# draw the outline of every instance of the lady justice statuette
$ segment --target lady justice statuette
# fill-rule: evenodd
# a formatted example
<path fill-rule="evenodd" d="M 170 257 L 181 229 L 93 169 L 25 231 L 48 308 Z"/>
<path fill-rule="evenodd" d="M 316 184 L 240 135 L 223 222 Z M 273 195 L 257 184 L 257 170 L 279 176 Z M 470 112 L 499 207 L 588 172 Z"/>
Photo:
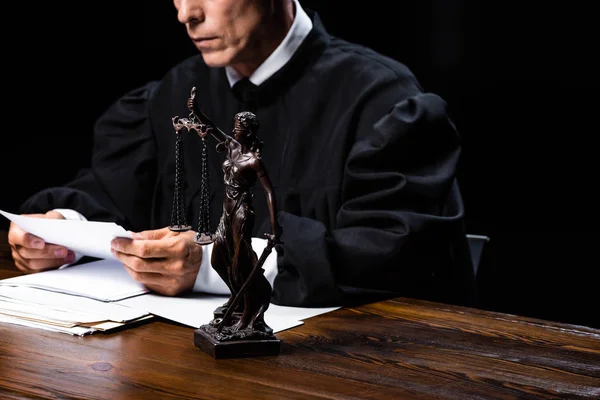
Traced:
<path fill-rule="evenodd" d="M 187 104 L 190 113 L 188 118 L 172 118 L 176 136 L 175 148 L 176 154 L 175 189 L 170 230 L 179 231 L 190 230 L 184 209 L 183 186 L 184 177 L 181 133 L 183 129 L 198 134 L 203 141 L 199 222 L 196 238 L 198 245 L 213 243 L 211 265 L 232 292 L 227 302 L 215 310 L 213 320 L 194 331 L 194 345 L 216 358 L 240 357 L 279 354 L 281 341 L 276 338 L 264 319 L 264 315 L 270 304 L 271 287 L 264 275 L 262 265 L 276 244 L 280 244 L 281 229 L 276 219 L 277 207 L 272 185 L 261 157 L 262 143 L 257 136 L 259 122 L 255 114 L 245 111 L 237 113 L 234 117 L 234 127 L 231 135 L 224 133 L 204 113 L 194 111 L 196 89 L 192 88 Z M 211 233 L 209 223 L 209 201 L 207 136 L 212 136 L 217 142 L 216 150 L 227 154 L 222 166 L 225 193 L 222 213 L 216 232 Z M 265 191 L 270 217 L 272 233 L 265 233 L 268 243 L 260 257 L 252 250 L 252 232 L 254 224 L 254 210 L 251 189 L 258 180 Z"/>

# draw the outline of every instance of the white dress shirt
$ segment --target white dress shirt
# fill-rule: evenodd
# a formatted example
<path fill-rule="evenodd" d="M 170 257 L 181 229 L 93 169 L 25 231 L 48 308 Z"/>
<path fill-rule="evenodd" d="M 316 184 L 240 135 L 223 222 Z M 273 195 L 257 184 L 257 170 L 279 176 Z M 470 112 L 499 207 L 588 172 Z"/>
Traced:
<path fill-rule="evenodd" d="M 252 83 L 258 86 L 274 74 L 288 62 L 312 29 L 312 22 L 297 0 L 294 0 L 295 14 L 293 22 L 284 39 L 268 58 L 255 70 L 249 78 Z M 229 289 L 217 273 L 210 265 L 213 244 L 203 246 L 203 255 L 201 265 L 192 291 L 216 294 L 230 294 Z M 263 266 L 265 276 L 272 286 L 278 271 L 277 266 L 277 254 L 274 250 L 267 258 Z M 84 216 L 74 210 L 66 209 L 54 209 L 68 219 L 87 220 Z M 259 258 L 267 243 L 266 239 L 252 237 L 252 246 Z M 227 77 L 231 87 L 242 78 L 233 68 L 225 67 Z M 76 254 L 76 261 L 80 259 L 82 255 Z"/>

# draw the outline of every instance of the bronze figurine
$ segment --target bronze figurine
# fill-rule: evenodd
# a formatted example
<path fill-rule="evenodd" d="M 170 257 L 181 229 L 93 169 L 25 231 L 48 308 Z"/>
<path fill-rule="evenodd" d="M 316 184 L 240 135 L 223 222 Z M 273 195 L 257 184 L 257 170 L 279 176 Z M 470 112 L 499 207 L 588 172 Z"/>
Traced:
<path fill-rule="evenodd" d="M 194 113 L 193 118 L 184 122 L 204 140 L 210 135 L 217 140 L 217 151 L 227 153 L 222 165 L 225 189 L 223 210 L 216 232 L 212 237 L 214 241 L 211 259 L 212 266 L 227 285 L 231 293 L 229 300 L 215 311 L 213 320 L 195 330 L 194 344 L 216 358 L 279 354 L 280 343 L 264 319 L 264 314 L 270 305 L 271 287 L 264 275 L 262 267 L 264 261 L 275 245 L 280 244 L 281 229 L 277 221 L 277 205 L 272 185 L 261 157 L 262 143 L 258 137 L 259 122 L 255 114 L 247 111 L 235 114 L 233 133 L 228 135 L 218 128 L 202 112 Z M 272 230 L 271 234 L 265 233 L 268 243 L 259 260 L 252 247 L 252 232 L 254 224 L 253 198 L 251 189 L 258 180 L 265 191 Z M 195 92 L 194 88 L 187 106 L 192 109 Z"/>

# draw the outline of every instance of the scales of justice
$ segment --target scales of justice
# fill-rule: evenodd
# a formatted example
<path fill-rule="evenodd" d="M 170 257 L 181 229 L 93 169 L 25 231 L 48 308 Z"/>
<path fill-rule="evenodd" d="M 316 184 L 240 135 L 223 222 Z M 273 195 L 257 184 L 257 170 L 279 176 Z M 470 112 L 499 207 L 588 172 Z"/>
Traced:
<path fill-rule="evenodd" d="M 276 220 L 277 210 L 273 190 L 265 168 L 260 157 L 261 142 L 257 136 L 259 124 L 255 115 L 247 110 L 234 116 L 234 128 L 231 135 L 225 134 L 204 113 L 195 111 L 196 88 L 193 87 L 187 102 L 189 113 L 187 118 L 172 117 L 176 137 L 175 146 L 175 181 L 170 230 L 181 232 L 193 229 L 187 220 L 184 193 L 185 173 L 183 159 L 183 132 L 198 134 L 202 140 L 200 202 L 199 219 L 195 242 L 201 246 L 213 244 L 210 264 L 231 290 L 229 300 L 214 311 L 212 320 L 194 330 L 194 345 L 215 358 L 227 358 L 270 355 L 277 355 L 280 351 L 280 340 L 276 338 L 264 319 L 264 314 L 270 304 L 271 286 L 264 276 L 263 264 L 275 245 L 283 243 L 279 240 L 281 229 Z M 227 152 L 223 167 L 224 196 L 223 211 L 216 231 L 212 232 L 210 226 L 210 196 L 207 141 L 210 135 L 217 141 L 216 151 Z M 265 233 L 267 244 L 259 259 L 251 246 L 251 237 L 254 221 L 251 188 L 256 182 L 260 182 L 265 190 L 273 233 Z"/>

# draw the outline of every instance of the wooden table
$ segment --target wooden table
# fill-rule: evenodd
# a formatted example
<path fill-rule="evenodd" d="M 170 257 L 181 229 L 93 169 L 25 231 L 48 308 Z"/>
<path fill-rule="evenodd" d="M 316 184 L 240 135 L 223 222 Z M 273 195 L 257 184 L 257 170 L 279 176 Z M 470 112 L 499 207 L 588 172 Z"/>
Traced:
<path fill-rule="evenodd" d="M 399 298 L 359 307 L 343 309 L 306 320 L 304 325 L 277 334 L 283 342 L 281 355 L 274 357 L 214 360 L 193 345 L 193 329 L 164 321 L 157 321 L 116 333 L 77 337 L 0 323 L 0 398 L 173 399 L 303 399 L 307 398 L 388 399 L 600 399 L 600 330 L 540 320 L 403 298 Z M 0 250 L 0 278 L 17 275 L 5 244 Z"/>

